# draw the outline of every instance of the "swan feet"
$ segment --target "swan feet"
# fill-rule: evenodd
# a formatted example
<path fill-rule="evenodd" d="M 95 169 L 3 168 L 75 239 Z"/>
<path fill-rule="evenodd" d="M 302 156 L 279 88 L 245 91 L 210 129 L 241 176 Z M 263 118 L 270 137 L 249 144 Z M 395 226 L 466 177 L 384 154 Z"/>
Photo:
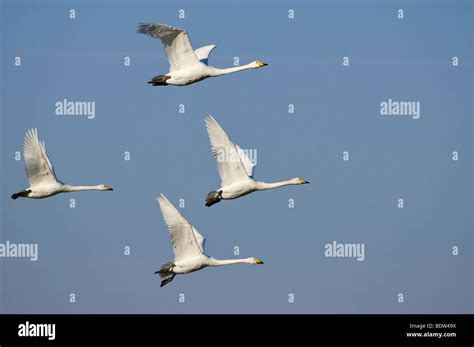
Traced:
<path fill-rule="evenodd" d="M 213 191 L 208 194 L 206 198 L 205 205 L 205 206 L 209 207 L 218 202 L 221 201 L 222 197 L 222 190 L 218 191 Z"/>
<path fill-rule="evenodd" d="M 12 194 L 11 197 L 11 198 L 15 200 L 16 199 L 20 197 L 28 197 L 28 196 L 31 191 L 32 190 L 27 189 L 22 191 L 21 191 L 17 193 Z"/>
<path fill-rule="evenodd" d="M 169 283 L 173 280 L 176 275 L 177 274 L 173 274 L 171 277 L 165 278 L 165 279 L 161 281 L 160 287 L 162 287 Z"/>
<path fill-rule="evenodd" d="M 167 80 L 171 78 L 171 76 L 161 75 L 160 75 L 153 77 L 152 80 L 147 82 L 148 84 L 152 84 L 154 86 L 164 86 L 168 85 L 166 82 Z"/>
<path fill-rule="evenodd" d="M 173 280 L 176 274 L 172 272 L 175 265 L 173 262 L 168 262 L 162 266 L 160 270 L 156 271 L 155 274 L 159 274 L 160 278 L 164 278 L 161 283 L 160 287 L 162 287 L 167 284 Z"/>

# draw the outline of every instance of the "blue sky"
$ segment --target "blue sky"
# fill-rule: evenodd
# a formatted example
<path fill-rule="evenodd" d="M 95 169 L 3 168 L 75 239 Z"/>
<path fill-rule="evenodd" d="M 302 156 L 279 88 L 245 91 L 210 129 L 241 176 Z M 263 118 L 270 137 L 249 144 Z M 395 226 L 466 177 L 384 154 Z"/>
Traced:
<path fill-rule="evenodd" d="M 439 313 L 472 313 L 472 210 L 472 117 L 473 73 L 472 40 L 473 4 L 468 1 L 403 2 L 349 1 L 249 1 L 239 2 L 103 1 L 2 1 L 0 24 L 1 42 L 1 217 L 0 242 L 39 243 L 39 260 L 0 258 L 0 311 L 10 313 Z M 217 44 L 209 60 L 211 65 L 228 68 L 238 56 L 242 65 L 259 59 L 269 64 L 266 68 L 217 78 L 186 87 L 150 87 L 146 81 L 169 70 L 160 42 L 134 32 L 139 22 L 160 22 L 187 29 L 194 47 Z M 258 150 L 255 178 L 268 182 L 302 177 L 312 184 L 261 192 L 206 208 L 204 196 L 220 184 L 204 124 L 205 116 L 212 114 L 239 146 Z M 172 257 L 171 244 L 155 198 L 162 192 L 174 203 L 185 198 L 184 216 L 207 238 L 207 253 L 217 258 L 234 258 L 234 246 L 240 247 L 240 257 L 257 256 L 266 262 L 263 266 L 242 265 L 208 269 L 177 278 L 163 289 L 153 272 Z M 115 191 L 64 194 L 44 200 L 10 200 L 10 194 L 28 186 L 22 161 L 15 161 L 14 151 L 21 151 L 24 135 L 31 127 L 37 127 L 60 180 L 70 184 L 109 184 Z M 380 116 L 380 103 L 388 99 L 421 102 L 421 119 Z M 75 101 L 95 101 L 96 118 L 55 116 L 55 103 L 64 99 Z M 365 260 L 325 258 L 324 245 L 333 242 L 365 244 Z M 452 151 L 459 151 L 460 160 L 451 161 Z M 131 256 L 123 256 L 123 247 L 131 246 Z M 397 9 L 404 9 L 405 19 L 397 19 Z M 76 19 L 68 19 L 69 9 L 76 9 Z M 288 9 L 295 9 L 295 19 L 288 20 Z M 350 66 L 341 66 L 344 55 L 350 58 Z M 70 292 L 77 294 L 74 305 L 68 301 Z M 342 152 L 349 151 L 350 161 L 342 161 Z M 404 198 L 405 208 L 397 208 L 397 199 Z M 179 9 L 185 9 L 186 19 L 178 19 Z M 452 67 L 452 56 L 459 57 L 459 66 Z M 295 114 L 288 114 L 288 104 L 295 104 Z M 452 246 L 459 246 L 459 256 L 452 256 Z M 404 303 L 397 303 L 397 293 L 404 293 Z M 125 150 L 131 153 L 131 161 L 123 161 Z M 288 208 L 288 199 L 295 199 L 295 209 Z M 122 64 L 125 56 L 131 57 L 131 66 Z M 295 303 L 288 303 L 289 292 L 295 294 Z M 183 115 L 177 111 L 181 103 L 187 108 Z M 75 199 L 76 209 L 69 208 L 70 199 Z M 185 304 L 177 301 L 181 293 L 185 295 Z M 21 67 L 13 65 L 19 55 Z"/>

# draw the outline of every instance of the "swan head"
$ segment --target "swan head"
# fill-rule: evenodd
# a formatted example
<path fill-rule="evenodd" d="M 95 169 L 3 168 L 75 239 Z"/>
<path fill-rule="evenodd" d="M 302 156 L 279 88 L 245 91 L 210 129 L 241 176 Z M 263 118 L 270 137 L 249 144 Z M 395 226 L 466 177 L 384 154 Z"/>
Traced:
<path fill-rule="evenodd" d="M 265 263 L 258 258 L 254 258 L 256 257 L 252 258 L 252 260 L 254 264 L 263 264 Z"/>
<path fill-rule="evenodd" d="M 269 65 L 260 61 L 255 61 L 251 63 L 250 62 L 250 67 L 253 68 L 259 68 Z"/>
<path fill-rule="evenodd" d="M 295 178 L 291 180 L 293 184 L 309 184 L 310 182 L 305 180 L 301 178 Z"/>
<path fill-rule="evenodd" d="M 99 186 L 100 190 L 105 191 L 112 191 L 113 189 L 113 188 L 107 185 L 101 185 Z"/>

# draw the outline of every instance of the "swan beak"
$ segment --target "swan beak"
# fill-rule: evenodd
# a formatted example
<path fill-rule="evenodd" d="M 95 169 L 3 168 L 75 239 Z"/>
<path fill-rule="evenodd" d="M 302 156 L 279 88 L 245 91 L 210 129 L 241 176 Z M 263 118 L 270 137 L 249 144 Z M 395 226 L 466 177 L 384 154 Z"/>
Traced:
<path fill-rule="evenodd" d="M 264 262 L 257 258 L 256 260 L 256 264 L 264 264 Z"/>
<path fill-rule="evenodd" d="M 303 179 L 300 179 L 300 183 L 303 184 L 309 184 L 310 182 Z"/>
<path fill-rule="evenodd" d="M 113 191 L 113 188 L 109 186 L 104 186 L 104 190 L 107 191 Z"/>
<path fill-rule="evenodd" d="M 263 67 L 269 65 L 260 61 L 257 61 L 257 65 L 258 63 L 259 67 Z"/>

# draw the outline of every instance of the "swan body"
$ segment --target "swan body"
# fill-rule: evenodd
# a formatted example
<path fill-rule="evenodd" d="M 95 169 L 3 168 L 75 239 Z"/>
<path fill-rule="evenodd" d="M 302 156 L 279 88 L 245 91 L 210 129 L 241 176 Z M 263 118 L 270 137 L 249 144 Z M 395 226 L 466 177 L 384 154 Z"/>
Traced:
<path fill-rule="evenodd" d="M 160 286 L 162 287 L 172 281 L 176 275 L 186 274 L 197 271 L 209 266 L 218 266 L 242 263 L 255 264 L 263 264 L 263 262 L 257 258 L 250 258 L 222 260 L 217 259 L 207 256 L 204 249 L 205 239 L 178 211 L 162 193 L 157 199 L 161 209 L 162 215 L 169 232 L 175 256 L 174 260 L 163 265 L 161 269 L 154 273 L 159 275 L 163 279 Z"/>
<path fill-rule="evenodd" d="M 257 187 L 257 182 L 251 179 L 243 179 L 243 180 L 226 185 L 220 188 L 222 199 L 228 200 L 238 198 L 246 195 L 258 190 Z"/>
<path fill-rule="evenodd" d="M 242 149 L 237 145 L 233 143 L 223 129 L 211 115 L 205 119 L 205 121 L 214 157 L 216 160 L 219 173 L 221 180 L 221 187 L 216 190 L 209 193 L 206 198 L 205 205 L 209 207 L 221 200 L 226 200 L 235 199 L 246 195 L 256 191 L 265 190 L 291 185 L 295 185 L 308 184 L 309 182 L 299 178 L 295 178 L 285 181 L 270 183 L 255 181 L 253 178 L 253 173 L 255 166 Z"/>
<path fill-rule="evenodd" d="M 216 77 L 241 71 L 260 68 L 267 65 L 259 61 L 255 61 L 245 65 L 241 66 L 224 69 L 219 69 L 208 65 L 208 57 L 216 45 L 209 45 L 193 50 L 187 31 L 167 25 L 161 24 L 150 24 L 144 23 L 139 25 L 137 32 L 162 41 L 171 68 L 167 74 L 155 76 L 148 83 L 154 86 L 164 86 L 168 85 L 185 86 L 198 82 L 210 77 Z"/>
<path fill-rule="evenodd" d="M 26 172 L 30 183 L 30 187 L 11 196 L 12 200 L 21 197 L 35 199 L 41 199 L 56 195 L 60 193 L 69 192 L 89 190 L 109 191 L 114 189 L 106 185 L 86 186 L 72 186 L 63 183 L 57 179 L 52 165 L 47 155 L 44 141 L 40 143 L 38 136 L 37 129 L 30 129 L 27 133 L 25 137 L 23 150 Z"/>

